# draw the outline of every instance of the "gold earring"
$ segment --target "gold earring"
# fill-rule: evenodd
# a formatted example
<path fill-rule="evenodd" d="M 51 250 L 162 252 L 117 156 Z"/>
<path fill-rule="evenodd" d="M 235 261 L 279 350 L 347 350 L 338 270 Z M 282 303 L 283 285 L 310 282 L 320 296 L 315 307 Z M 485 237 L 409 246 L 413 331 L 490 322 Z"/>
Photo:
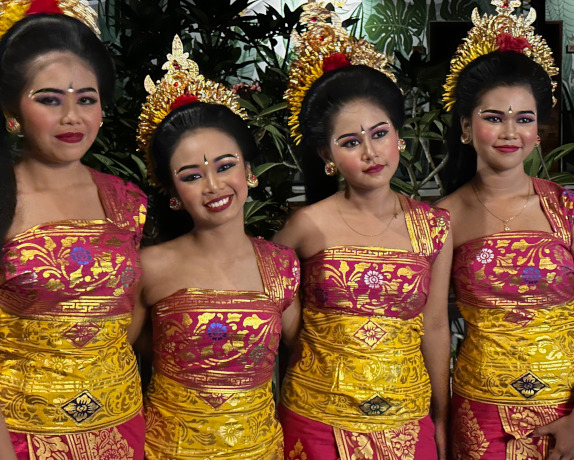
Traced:
<path fill-rule="evenodd" d="M 338 171 L 336 165 L 333 161 L 332 161 L 325 163 L 325 174 L 328 176 L 332 176 L 336 175 Z"/>
<path fill-rule="evenodd" d="M 460 137 L 460 140 L 462 144 L 466 145 L 470 144 L 470 143 L 472 139 L 471 134 L 467 132 L 463 132 Z"/>
<path fill-rule="evenodd" d="M 99 125 L 100 129 L 103 125 L 104 123 L 102 120 Z"/>
<path fill-rule="evenodd" d="M 541 139 L 539 135 L 537 138 L 537 140 L 534 145 L 535 147 L 539 147 L 541 144 Z"/>
<path fill-rule="evenodd" d="M 11 119 L 6 120 L 6 126 L 5 126 L 8 133 L 13 134 L 17 134 L 15 135 L 21 134 L 21 127 L 19 123 L 15 118 L 11 118 Z"/>
<path fill-rule="evenodd" d="M 180 200 L 176 197 L 171 197 L 169 203 L 170 210 L 177 211 L 181 210 L 183 205 L 182 204 Z"/>
<path fill-rule="evenodd" d="M 250 171 L 249 172 L 246 179 L 248 187 L 250 188 L 254 188 L 258 186 L 259 182 L 257 177 Z"/>
<path fill-rule="evenodd" d="M 400 153 L 402 153 L 406 151 L 406 143 L 404 139 L 400 138 L 399 138 L 397 142 L 398 142 L 398 149 Z"/>

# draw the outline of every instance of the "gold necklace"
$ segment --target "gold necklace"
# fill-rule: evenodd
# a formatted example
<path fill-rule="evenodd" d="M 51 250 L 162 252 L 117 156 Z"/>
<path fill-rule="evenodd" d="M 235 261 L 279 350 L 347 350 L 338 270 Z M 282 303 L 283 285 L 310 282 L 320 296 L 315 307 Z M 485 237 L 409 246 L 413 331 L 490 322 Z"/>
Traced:
<path fill-rule="evenodd" d="M 471 184 L 472 186 L 478 201 L 483 206 L 486 211 L 498 220 L 502 222 L 504 226 L 504 231 L 509 231 L 511 230 L 508 224 L 510 222 L 522 214 L 528 203 L 531 195 L 530 181 L 529 179 L 528 186 L 528 191 L 526 200 L 524 204 L 518 213 L 506 219 L 502 219 L 494 214 L 492 211 L 487 208 L 480 198 L 476 186 L 472 181 Z"/>
<path fill-rule="evenodd" d="M 358 231 L 351 226 L 345 219 L 337 201 L 336 202 L 337 209 L 341 218 L 343 222 L 349 229 L 358 234 L 365 237 L 372 237 L 379 236 L 386 232 L 390 226 L 393 220 L 397 218 L 398 214 L 397 209 L 397 197 L 396 193 L 393 193 L 395 198 L 393 208 L 393 217 L 388 220 L 388 222 L 383 230 L 377 233 L 373 234 L 366 234 Z"/>

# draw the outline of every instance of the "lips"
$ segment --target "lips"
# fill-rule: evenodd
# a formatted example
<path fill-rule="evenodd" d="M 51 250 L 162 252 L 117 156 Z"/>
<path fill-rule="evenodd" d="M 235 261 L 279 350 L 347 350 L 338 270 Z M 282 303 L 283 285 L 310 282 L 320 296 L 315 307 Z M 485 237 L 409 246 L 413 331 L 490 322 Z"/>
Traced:
<path fill-rule="evenodd" d="M 499 146 L 495 146 L 495 148 L 499 151 L 503 153 L 512 153 L 520 149 L 518 148 L 520 147 L 513 145 L 503 145 Z"/>
<path fill-rule="evenodd" d="M 69 133 L 64 133 L 56 136 L 56 138 L 63 142 L 70 143 L 77 143 L 81 141 L 83 139 L 84 135 L 83 133 L 75 132 L 67 132 Z"/>
<path fill-rule="evenodd" d="M 231 204 L 233 198 L 231 194 L 227 196 L 221 197 L 215 199 L 208 202 L 204 205 L 210 212 L 220 212 L 228 208 Z"/>
<path fill-rule="evenodd" d="M 372 174 L 377 173 L 381 171 L 385 168 L 385 165 L 379 164 L 377 164 L 370 167 L 363 171 L 365 173 Z"/>

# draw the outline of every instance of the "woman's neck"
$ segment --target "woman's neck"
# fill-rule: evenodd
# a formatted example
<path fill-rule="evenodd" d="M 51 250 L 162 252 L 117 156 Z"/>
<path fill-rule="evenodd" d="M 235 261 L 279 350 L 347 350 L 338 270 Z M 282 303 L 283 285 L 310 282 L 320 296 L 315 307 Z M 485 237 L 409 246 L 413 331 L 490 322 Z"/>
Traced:
<path fill-rule="evenodd" d="M 502 198 L 516 195 L 518 193 L 522 193 L 527 189 L 527 185 L 530 181 L 530 177 L 524 172 L 523 168 L 500 172 L 495 172 L 488 170 L 479 170 L 472 180 L 473 185 L 481 192 L 485 199 L 495 195 L 498 198 Z"/>
<path fill-rule="evenodd" d="M 392 206 L 395 200 L 395 193 L 391 190 L 390 186 L 367 190 L 348 188 L 342 192 L 343 198 L 355 209 L 359 212 L 368 212 L 377 215 L 381 215 L 387 213 L 390 204 Z"/>
<path fill-rule="evenodd" d="M 243 219 L 241 218 L 224 224 L 217 227 L 201 228 L 194 228 L 190 233 L 190 237 L 199 252 L 203 253 L 217 259 L 223 259 L 234 258 L 233 254 L 244 251 L 246 246 L 251 245 L 250 239 L 245 232 Z"/>
<path fill-rule="evenodd" d="M 91 181 L 91 176 L 87 168 L 79 161 L 63 164 L 50 164 L 38 161 L 33 158 L 28 158 L 24 157 L 14 168 L 17 179 L 19 191 L 33 191 L 38 192 L 46 190 L 56 190 L 63 189 L 83 183 L 87 181 Z"/>

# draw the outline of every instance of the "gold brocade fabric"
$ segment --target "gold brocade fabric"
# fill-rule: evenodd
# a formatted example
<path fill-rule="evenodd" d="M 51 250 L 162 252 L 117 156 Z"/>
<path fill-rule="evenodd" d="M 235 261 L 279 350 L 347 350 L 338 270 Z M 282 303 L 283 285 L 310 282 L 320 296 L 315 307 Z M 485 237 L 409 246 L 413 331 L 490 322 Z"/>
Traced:
<path fill-rule="evenodd" d="M 84 433 L 116 426 L 131 419 L 141 411 L 142 401 L 140 378 L 134 353 L 127 340 L 127 327 L 130 322 L 139 275 L 138 248 L 145 216 L 146 198 L 138 188 L 112 176 L 92 171 L 106 215 L 106 220 L 56 222 L 39 225 L 16 235 L 3 245 L 4 270 L 0 274 L 0 403 L 9 431 L 17 433 L 42 434 Z"/>
<path fill-rule="evenodd" d="M 218 401 L 217 408 L 213 407 L 213 393 L 187 388 L 168 378 L 156 373 L 153 378 L 146 404 L 146 458 L 151 459 L 204 459 L 208 458 L 235 459 L 261 459 L 278 460 L 283 458 L 283 441 L 281 428 L 275 414 L 275 408 L 270 381 L 250 390 L 217 390 Z"/>
<path fill-rule="evenodd" d="M 574 206 L 574 193 L 548 181 L 533 178 L 532 182 L 553 232 L 525 231 L 502 232 L 467 242 L 455 250 L 453 276 L 458 305 L 467 327 L 467 333 L 457 360 L 453 380 L 453 390 L 466 398 L 484 403 L 515 406 L 538 406 L 564 403 L 571 398 L 574 379 L 574 260 L 571 247 Z"/>
<path fill-rule="evenodd" d="M 299 287 L 299 262 L 292 250 L 261 239 L 252 239 L 264 291 L 225 291 L 194 288 L 182 289 L 161 300 L 153 307 L 152 316 L 154 335 L 154 376 L 145 400 L 146 434 L 146 451 L 149 458 L 156 459 L 282 459 L 283 434 L 276 416 L 271 384 L 277 349 L 279 344 L 283 311 L 291 305 Z"/>
<path fill-rule="evenodd" d="M 282 387 L 282 403 L 293 412 L 328 425 L 353 432 L 373 432 L 397 427 L 422 418 L 428 414 L 431 394 L 430 383 L 420 348 L 423 334 L 423 310 L 428 297 L 432 262 L 441 249 L 449 230 L 448 212 L 406 198 L 401 198 L 413 251 L 366 247 L 343 246 L 326 249 L 304 261 L 302 281 L 303 301 L 303 326 L 292 365 L 288 371 Z"/>

